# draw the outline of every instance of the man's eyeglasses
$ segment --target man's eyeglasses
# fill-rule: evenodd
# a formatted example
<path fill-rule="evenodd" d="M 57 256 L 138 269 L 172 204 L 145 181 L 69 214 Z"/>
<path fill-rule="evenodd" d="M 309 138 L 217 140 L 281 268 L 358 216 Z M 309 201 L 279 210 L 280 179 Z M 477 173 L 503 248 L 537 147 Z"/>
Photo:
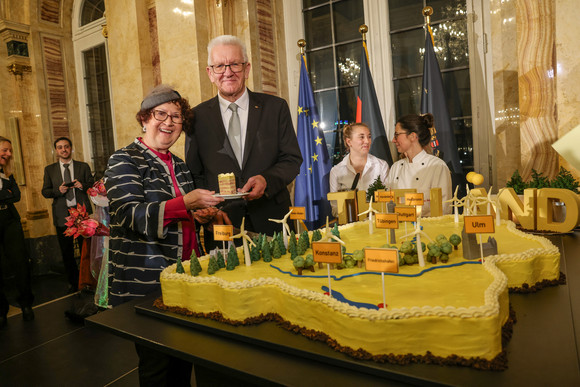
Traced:
<path fill-rule="evenodd" d="M 170 115 L 166 112 L 161 110 L 153 110 L 153 116 L 156 120 L 161 121 L 165 121 L 169 115 L 169 118 L 170 116 L 172 122 L 176 124 L 180 124 L 183 123 L 183 116 L 179 113 L 177 113 Z"/>
<path fill-rule="evenodd" d="M 222 74 L 226 72 L 228 66 L 233 73 L 238 73 L 242 71 L 246 62 L 242 62 L 244 63 L 236 63 L 228 64 L 214 65 L 210 66 L 215 74 Z"/>
<path fill-rule="evenodd" d="M 394 138 L 397 139 L 399 135 L 407 135 L 410 133 L 404 132 L 395 132 L 394 134 Z"/>

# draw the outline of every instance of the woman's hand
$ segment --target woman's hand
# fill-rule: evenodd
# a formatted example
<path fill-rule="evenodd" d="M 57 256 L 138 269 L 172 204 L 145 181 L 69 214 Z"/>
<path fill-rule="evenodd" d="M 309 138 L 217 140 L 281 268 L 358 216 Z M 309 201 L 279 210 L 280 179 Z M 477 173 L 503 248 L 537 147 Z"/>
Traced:
<path fill-rule="evenodd" d="M 192 210 L 209 207 L 213 207 L 220 203 L 224 201 L 224 199 L 220 197 L 213 197 L 214 191 L 210 191 L 203 189 L 197 189 L 188 193 L 183 197 L 185 206 L 187 210 Z"/>

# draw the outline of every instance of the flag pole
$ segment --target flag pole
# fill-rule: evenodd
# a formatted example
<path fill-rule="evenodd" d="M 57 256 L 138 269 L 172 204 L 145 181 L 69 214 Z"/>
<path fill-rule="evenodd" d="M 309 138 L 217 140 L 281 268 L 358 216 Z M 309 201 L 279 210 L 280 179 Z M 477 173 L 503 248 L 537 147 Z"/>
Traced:
<path fill-rule="evenodd" d="M 430 18 L 433 13 L 433 9 L 431 6 L 427 6 L 422 9 L 422 13 L 425 19 L 425 24 L 427 28 L 427 32 L 429 33 L 431 37 L 432 43 L 434 46 L 434 39 L 432 31 L 430 24 Z"/>
<path fill-rule="evenodd" d="M 359 32 L 362 36 L 363 43 L 364 42 L 366 42 L 366 35 L 368 31 L 368 26 L 366 24 L 362 24 L 359 28 Z"/>
<path fill-rule="evenodd" d="M 305 54 L 305 49 L 306 43 L 305 39 L 299 39 L 297 42 L 297 44 L 300 50 L 300 56 L 304 59 L 304 63 L 307 70 L 307 64 Z"/>

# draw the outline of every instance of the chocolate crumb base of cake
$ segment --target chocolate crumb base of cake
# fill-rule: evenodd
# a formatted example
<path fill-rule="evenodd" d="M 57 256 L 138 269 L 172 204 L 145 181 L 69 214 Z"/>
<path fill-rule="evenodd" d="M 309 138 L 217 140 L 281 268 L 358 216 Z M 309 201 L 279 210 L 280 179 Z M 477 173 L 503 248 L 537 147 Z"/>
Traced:
<path fill-rule="evenodd" d="M 508 288 L 509 293 L 518 294 L 536 293 L 544 288 L 549 287 L 557 286 L 566 284 L 566 277 L 564 273 L 560 272 L 559 278 L 554 280 L 545 280 L 538 282 L 534 285 L 531 286 L 525 283 L 520 287 L 512 287 Z"/>
<path fill-rule="evenodd" d="M 169 307 L 164 304 L 161 296 L 154 301 L 153 306 L 161 310 L 198 318 L 205 318 L 234 326 L 253 325 L 268 321 L 277 323 L 277 325 L 293 333 L 300 334 L 311 340 L 323 342 L 336 351 L 360 360 L 367 360 L 379 363 L 388 363 L 398 365 L 421 364 L 429 364 L 445 366 L 454 366 L 471 367 L 475 369 L 489 371 L 502 371 L 508 368 L 507 355 L 505 349 L 512 336 L 513 327 L 517 320 L 514 311 L 510 304 L 509 317 L 502 329 L 502 345 L 503 349 L 492 361 L 480 358 L 467 358 L 453 355 L 446 357 L 432 355 L 429 351 L 424 355 L 407 354 L 403 355 L 386 354 L 374 355 L 362 349 L 355 350 L 349 347 L 342 346 L 325 333 L 301 327 L 286 321 L 279 315 L 275 313 L 262 314 L 239 321 L 224 318 L 221 312 L 203 313 L 197 313 L 181 307 Z"/>

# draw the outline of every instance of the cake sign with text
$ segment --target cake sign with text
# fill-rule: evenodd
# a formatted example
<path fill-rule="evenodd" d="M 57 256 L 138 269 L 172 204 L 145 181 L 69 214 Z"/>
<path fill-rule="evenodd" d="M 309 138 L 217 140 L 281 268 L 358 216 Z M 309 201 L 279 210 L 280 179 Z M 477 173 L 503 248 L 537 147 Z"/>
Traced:
<path fill-rule="evenodd" d="M 375 191 L 375 201 L 378 202 L 386 202 L 395 201 L 395 192 L 393 191 Z"/>
<path fill-rule="evenodd" d="M 464 218 L 465 232 L 469 234 L 482 233 L 495 233 L 495 225 L 493 217 L 490 215 L 484 215 L 480 216 L 465 216 Z"/>
<path fill-rule="evenodd" d="M 313 254 L 313 258 L 315 262 L 326 263 L 342 263 L 342 244 L 335 242 L 313 242 L 312 245 Z"/>
<path fill-rule="evenodd" d="M 233 226 L 231 225 L 215 225 L 213 226 L 214 232 L 214 240 L 219 241 L 230 241 L 233 234 Z"/>
<path fill-rule="evenodd" d="M 395 212 L 398 216 L 399 221 L 404 222 L 415 222 L 416 220 L 416 209 L 413 207 L 406 207 L 398 206 L 396 207 L 395 208 Z"/>
<path fill-rule="evenodd" d="M 398 250 L 393 248 L 364 248 L 365 256 L 365 267 L 367 271 L 395 273 L 399 273 L 398 258 Z"/>
<path fill-rule="evenodd" d="M 290 210 L 292 210 L 292 212 L 290 215 L 290 219 L 295 220 L 306 220 L 305 207 L 290 207 Z"/>
<path fill-rule="evenodd" d="M 399 228 L 399 223 L 398 225 L 399 220 L 397 214 L 391 214 L 377 213 L 375 216 L 375 224 L 377 228 L 395 229 Z"/>
<path fill-rule="evenodd" d="M 405 204 L 411 206 L 422 206 L 424 203 L 424 198 L 423 193 L 406 193 L 405 196 Z"/>

